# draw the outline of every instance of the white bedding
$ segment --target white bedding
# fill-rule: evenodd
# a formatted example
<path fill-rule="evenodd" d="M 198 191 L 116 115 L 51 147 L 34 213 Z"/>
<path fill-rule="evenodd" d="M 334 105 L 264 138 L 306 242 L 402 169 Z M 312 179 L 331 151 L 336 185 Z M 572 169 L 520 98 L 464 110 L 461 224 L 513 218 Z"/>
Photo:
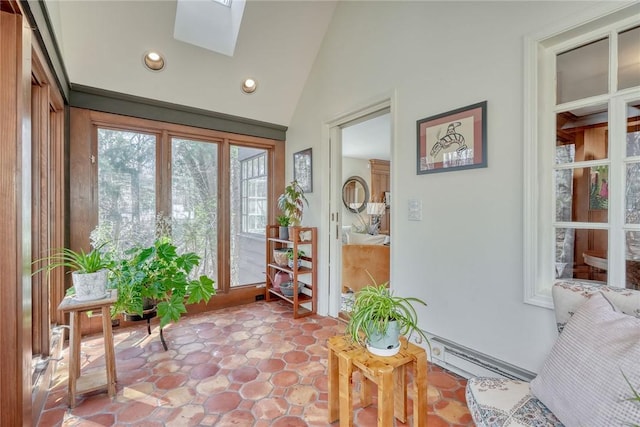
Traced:
<path fill-rule="evenodd" d="M 383 234 L 374 235 L 358 233 L 354 233 L 350 231 L 345 233 L 346 239 L 343 239 L 343 242 L 349 244 L 363 244 L 382 245 L 390 243 L 390 236 Z"/>

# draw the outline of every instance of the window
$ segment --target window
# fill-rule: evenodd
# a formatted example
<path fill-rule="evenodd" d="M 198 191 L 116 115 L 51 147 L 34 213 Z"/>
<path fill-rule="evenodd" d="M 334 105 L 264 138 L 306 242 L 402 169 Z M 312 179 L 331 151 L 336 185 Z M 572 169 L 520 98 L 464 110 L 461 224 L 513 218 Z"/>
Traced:
<path fill-rule="evenodd" d="M 265 230 L 268 219 L 274 210 L 269 202 L 273 196 L 273 168 L 268 166 L 282 150 L 281 144 L 274 140 L 201 129 L 80 109 L 73 109 L 75 123 L 87 123 L 91 126 L 78 126 L 72 137 L 72 169 L 76 178 L 71 187 L 77 203 L 72 238 L 83 242 L 91 234 L 92 242 L 107 242 L 121 252 L 135 245 L 151 245 L 158 233 L 169 233 L 179 250 L 193 252 L 200 256 L 200 266 L 194 275 L 205 274 L 214 279 L 217 293 L 215 307 L 255 300 L 255 296 L 264 292 L 257 284 L 264 283 Z M 95 194 L 87 198 L 87 186 L 79 184 L 90 181 Z"/>
<path fill-rule="evenodd" d="M 108 241 L 123 251 L 137 245 L 149 246 L 153 243 L 155 235 L 156 201 L 156 135 L 132 131 L 98 128 L 98 220 L 99 228 L 94 239 Z"/>
<path fill-rule="evenodd" d="M 264 263 L 266 246 L 265 237 L 268 211 L 267 198 L 268 171 L 267 164 L 267 152 L 263 149 L 231 145 L 230 195 L 232 207 L 231 212 L 231 287 L 260 282 L 264 281 Z"/>
<path fill-rule="evenodd" d="M 197 253 L 200 257 L 200 264 L 194 276 L 206 275 L 214 280 L 217 288 L 218 278 L 218 159 L 218 145 L 214 143 L 177 138 L 172 138 L 171 151 L 171 218 L 172 234 L 174 242 L 180 251 Z"/>
<path fill-rule="evenodd" d="M 616 286 L 640 289 L 640 19 L 628 10 L 608 16 L 607 25 L 593 23 L 576 30 L 545 39 L 530 40 L 528 44 L 531 75 L 528 85 L 532 105 L 525 147 L 525 302 L 551 307 L 550 290 L 554 280 L 595 280 Z"/>
<path fill-rule="evenodd" d="M 253 157 L 240 160 L 241 170 L 241 192 L 242 232 L 249 233 L 255 233 L 263 235 L 266 230 L 267 213 L 266 204 L 267 198 L 266 185 L 267 181 L 266 164 L 266 153 L 260 149 L 261 153 Z"/>

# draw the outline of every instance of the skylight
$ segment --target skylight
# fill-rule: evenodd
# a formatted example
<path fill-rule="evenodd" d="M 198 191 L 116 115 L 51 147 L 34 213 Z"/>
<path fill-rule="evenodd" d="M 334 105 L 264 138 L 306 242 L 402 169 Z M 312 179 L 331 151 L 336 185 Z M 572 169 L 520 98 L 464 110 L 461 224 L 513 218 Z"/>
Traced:
<path fill-rule="evenodd" d="M 174 30 L 174 38 L 178 40 L 229 56 L 233 56 L 245 5 L 245 0 L 213 0 L 207 1 L 177 0 L 176 16 Z"/>

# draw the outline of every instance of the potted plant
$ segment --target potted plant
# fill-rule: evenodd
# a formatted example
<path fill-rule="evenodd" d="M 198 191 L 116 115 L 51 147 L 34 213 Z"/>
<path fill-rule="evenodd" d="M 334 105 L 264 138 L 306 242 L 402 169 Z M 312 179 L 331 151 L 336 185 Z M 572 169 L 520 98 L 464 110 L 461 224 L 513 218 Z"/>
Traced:
<path fill-rule="evenodd" d="M 288 228 L 289 224 L 290 226 L 290 220 L 288 216 L 284 215 L 281 215 L 276 218 L 276 220 L 279 226 L 279 239 L 283 240 L 287 240 L 289 239 Z"/>
<path fill-rule="evenodd" d="M 134 248 L 125 252 L 127 257 L 119 262 L 114 269 L 114 279 L 118 292 L 118 298 L 114 306 L 114 313 L 122 312 L 132 315 L 142 316 L 145 310 L 150 309 L 155 304 L 160 321 L 161 328 L 171 322 L 177 322 L 186 310 L 185 303 L 196 303 L 202 301 L 208 302 L 211 296 L 215 294 L 214 281 L 208 277 L 203 275 L 196 279 L 190 277 L 193 268 L 199 265 L 200 257 L 194 253 L 179 254 L 176 247 L 168 237 L 162 237 L 157 239 L 152 246 Z"/>
<path fill-rule="evenodd" d="M 365 287 L 357 292 L 346 331 L 354 341 L 367 346 L 368 350 L 374 354 L 384 356 L 390 356 L 396 354 L 400 348 L 399 336 L 415 332 L 428 342 L 428 338 L 418 326 L 417 315 L 412 303 L 418 303 L 426 306 L 426 302 L 414 297 L 406 297 L 394 296 L 386 283 L 378 285 L 374 284 Z"/>
<path fill-rule="evenodd" d="M 308 201 L 304 195 L 304 191 L 298 182 L 295 180 L 285 187 L 285 192 L 278 197 L 278 206 L 285 216 L 289 218 L 289 226 L 300 226 L 302 218 L 304 206 L 305 202 L 308 207 Z"/>
<path fill-rule="evenodd" d="M 288 267 L 293 269 L 294 267 L 294 253 L 293 249 L 289 248 L 287 252 L 288 263 Z M 297 253 L 297 267 L 298 269 L 301 265 L 302 259 L 300 258 L 306 255 L 304 251 L 302 250 L 298 250 Z"/>
<path fill-rule="evenodd" d="M 32 273 L 34 274 L 44 270 L 48 272 L 60 267 L 67 267 L 72 273 L 72 280 L 73 286 L 67 291 L 67 295 L 74 295 L 74 298 L 79 301 L 89 301 L 104 298 L 106 294 L 109 272 L 115 264 L 109 254 L 101 251 L 102 247 L 92 249 L 90 252 L 84 252 L 84 250 L 76 251 L 66 248 L 59 249 L 51 256 L 38 260 L 34 261 L 34 264 L 46 261 L 46 265 Z"/>

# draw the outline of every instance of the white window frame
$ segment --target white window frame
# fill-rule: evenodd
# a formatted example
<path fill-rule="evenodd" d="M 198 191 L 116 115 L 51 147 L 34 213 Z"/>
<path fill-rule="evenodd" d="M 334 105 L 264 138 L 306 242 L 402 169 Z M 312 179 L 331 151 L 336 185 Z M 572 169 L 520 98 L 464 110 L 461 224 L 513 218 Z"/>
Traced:
<path fill-rule="evenodd" d="M 264 196 L 258 196 L 254 194 L 250 194 L 249 188 L 252 181 L 258 181 L 263 180 L 268 182 L 268 172 L 267 167 L 268 163 L 267 150 L 263 152 L 242 160 L 240 160 L 241 186 L 241 213 L 242 217 L 241 222 L 241 232 L 247 234 L 264 234 L 265 230 L 259 231 L 250 231 L 249 223 L 251 217 L 261 217 L 265 218 L 264 222 L 266 225 L 267 209 L 267 195 L 265 191 Z M 263 157 L 264 173 L 257 173 L 245 174 L 245 166 L 248 168 L 255 161 L 259 161 Z M 250 212 L 249 200 L 257 201 L 262 201 L 264 208 L 263 214 L 259 215 L 254 212 Z"/>
<path fill-rule="evenodd" d="M 557 54 L 566 50 L 608 36 L 610 43 L 609 69 L 615 71 L 609 73 L 609 88 L 617 85 L 617 37 L 610 37 L 622 29 L 637 26 L 640 21 L 640 3 L 635 2 L 630 6 L 601 6 L 578 18 L 574 24 L 527 37 L 525 42 L 524 145 L 523 168 L 524 172 L 523 241 L 523 268 L 524 302 L 542 307 L 553 308 L 551 289 L 555 279 L 555 266 L 553 236 L 555 223 L 555 191 L 552 178 L 555 150 L 555 144 L 544 144 L 556 140 L 556 112 L 588 105 L 608 103 L 610 128 L 609 139 L 615 141 L 625 137 L 619 135 L 620 129 L 626 129 L 626 103 L 639 98 L 640 88 L 636 87 L 570 102 L 555 106 L 555 58 Z M 610 177 L 610 187 L 618 190 L 610 192 L 609 207 L 609 222 L 601 224 L 588 223 L 572 223 L 572 227 L 603 228 L 609 230 L 609 260 L 608 281 L 613 286 L 624 286 L 624 199 L 624 148 L 610 144 L 609 156 L 606 162 L 611 162 Z"/>

